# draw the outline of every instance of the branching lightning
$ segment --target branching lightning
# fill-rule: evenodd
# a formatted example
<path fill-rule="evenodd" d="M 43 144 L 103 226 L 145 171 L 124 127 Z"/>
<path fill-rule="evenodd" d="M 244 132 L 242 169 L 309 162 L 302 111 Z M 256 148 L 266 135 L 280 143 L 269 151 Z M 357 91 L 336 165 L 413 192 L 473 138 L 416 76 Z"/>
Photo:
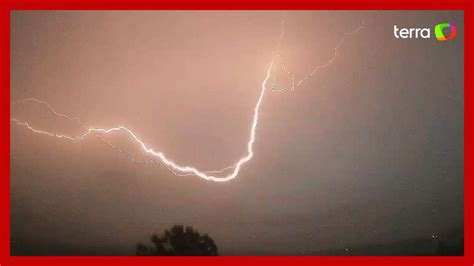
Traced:
<path fill-rule="evenodd" d="M 125 151 L 118 147 L 108 140 L 102 136 L 98 134 L 94 134 L 95 137 L 106 144 L 114 150 L 118 152 L 127 158 L 135 164 L 156 164 L 167 167 L 174 175 L 179 176 L 186 176 L 192 174 L 183 174 L 175 172 L 172 168 L 168 167 L 158 160 L 153 159 L 145 160 L 138 160 L 131 154 Z M 77 117 L 75 117 L 59 112 L 55 109 L 48 103 L 44 101 L 33 98 L 26 98 L 12 103 L 12 105 L 16 105 L 30 102 L 42 105 L 46 107 L 53 115 L 75 122 L 79 126 L 86 131 L 88 131 L 88 129 L 81 120 Z M 59 138 L 63 138 L 71 140 L 81 140 L 77 137 L 73 137 L 61 134 L 58 134 L 42 130 L 36 129 L 29 125 L 29 123 L 23 122 L 11 117 L 11 121 L 16 123 L 17 125 L 26 127 L 32 132 L 45 135 Z M 234 166 L 229 166 L 220 170 L 208 171 L 204 172 L 209 174 L 212 173 L 214 174 L 221 173 L 228 170 Z"/>
<path fill-rule="evenodd" d="M 297 82 L 295 75 L 288 68 L 283 58 L 280 53 L 280 49 L 277 49 L 276 57 L 282 69 L 285 73 L 291 80 L 291 86 L 287 87 L 279 88 L 275 88 L 275 81 L 272 90 L 273 92 L 288 91 L 292 91 L 301 86 L 302 84 L 320 71 L 330 66 L 334 61 L 337 57 L 339 49 L 348 37 L 358 34 L 362 30 L 364 26 L 364 21 L 362 18 L 361 24 L 355 29 L 353 31 L 344 33 L 335 47 L 334 50 L 333 56 L 324 64 L 314 66 L 312 71 L 310 72 Z M 282 26 L 282 34 L 277 46 L 280 47 L 280 42 L 283 37 L 284 26 L 286 15 L 284 15 Z"/>
<path fill-rule="evenodd" d="M 79 118 L 58 112 L 46 101 L 30 98 L 11 103 L 18 104 L 24 102 L 32 102 L 44 105 L 52 113 L 56 116 L 73 121 L 84 130 L 83 134 L 76 136 L 56 133 L 35 128 L 27 122 L 21 121 L 15 118 L 11 118 L 11 122 L 26 128 L 34 133 L 74 141 L 81 141 L 91 136 L 94 136 L 135 163 L 155 163 L 167 167 L 174 174 L 180 176 L 194 175 L 206 180 L 218 182 L 225 182 L 233 179 L 238 176 L 244 164 L 250 161 L 254 155 L 253 146 L 256 140 L 256 132 L 259 120 L 259 114 L 267 89 L 267 84 L 272 74 L 272 69 L 276 60 L 292 81 L 290 87 L 277 89 L 272 85 L 272 91 L 293 90 L 301 86 L 301 84 L 313 76 L 320 70 L 326 68 L 332 64 L 336 58 L 339 47 L 343 44 L 347 37 L 358 33 L 363 27 L 363 22 L 358 28 L 351 32 L 345 33 L 334 49 L 334 55 L 327 63 L 315 66 L 312 71 L 299 81 L 296 81 L 294 74 L 288 70 L 280 53 L 280 46 L 284 36 L 285 31 L 286 13 L 284 13 L 281 25 L 281 31 L 277 43 L 274 57 L 268 66 L 265 77 L 262 82 L 260 92 L 255 105 L 247 145 L 246 154 L 235 162 L 235 163 L 220 170 L 206 171 L 198 170 L 196 167 L 180 165 L 166 156 L 163 152 L 157 151 L 145 144 L 134 131 L 124 126 L 120 126 L 109 128 L 104 128 L 86 127 Z M 133 156 L 117 147 L 102 136 L 114 132 L 122 132 L 128 135 L 146 154 L 150 155 L 155 159 L 144 161 L 139 161 Z"/>

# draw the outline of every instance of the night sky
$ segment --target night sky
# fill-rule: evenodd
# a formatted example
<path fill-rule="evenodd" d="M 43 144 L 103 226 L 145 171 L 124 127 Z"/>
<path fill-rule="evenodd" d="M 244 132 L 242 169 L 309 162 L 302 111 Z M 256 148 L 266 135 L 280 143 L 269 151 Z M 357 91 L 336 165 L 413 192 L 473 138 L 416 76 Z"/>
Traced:
<path fill-rule="evenodd" d="M 11 254 L 30 255 L 134 255 L 137 242 L 147 243 L 152 233 L 161 232 L 175 224 L 190 225 L 214 239 L 221 255 L 286 255 L 325 254 L 330 250 L 344 250 L 349 254 L 358 247 L 370 245 L 389 246 L 406 241 L 431 241 L 433 233 L 450 242 L 452 237 L 463 233 L 464 191 L 464 47 L 463 12 L 431 11 L 287 11 L 286 30 L 280 53 L 297 79 L 330 60 L 341 37 L 357 28 L 364 20 L 364 28 L 356 35 L 347 37 L 332 64 L 318 73 L 294 91 L 267 92 L 261 107 L 253 159 L 243 167 L 237 178 L 225 183 L 210 182 L 194 176 L 176 176 L 162 166 L 135 164 L 94 136 L 78 143 L 37 134 L 11 122 Z M 208 170 L 220 169 L 233 163 L 245 154 L 254 107 L 279 37 L 283 12 L 245 11 L 15 11 L 11 13 L 11 103 L 30 97 L 47 101 L 58 111 L 79 117 L 87 126 L 104 128 L 124 125 L 134 130 L 145 143 L 181 164 Z M 11 104 L 11 116 L 41 129 L 71 135 L 80 135 L 84 130 L 71 121 L 54 116 L 42 105 L 29 102 Z M 392 27 L 431 27 L 442 22 L 454 22 L 458 28 L 458 37 L 442 43 L 432 39 L 394 39 Z M 142 160 L 150 159 L 123 133 L 103 135 L 116 146 Z M 270 78 L 277 88 L 287 86 L 290 81 L 278 65 Z"/>

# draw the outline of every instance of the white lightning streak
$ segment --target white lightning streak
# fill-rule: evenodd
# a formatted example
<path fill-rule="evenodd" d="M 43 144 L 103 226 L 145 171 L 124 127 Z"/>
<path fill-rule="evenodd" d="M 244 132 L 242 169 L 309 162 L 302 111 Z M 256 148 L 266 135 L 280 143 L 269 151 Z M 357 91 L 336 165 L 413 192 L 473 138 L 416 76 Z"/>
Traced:
<path fill-rule="evenodd" d="M 191 174 L 184 174 L 175 172 L 172 168 L 168 167 L 161 162 L 153 159 L 140 161 L 135 158 L 132 154 L 126 152 L 109 141 L 103 137 L 97 134 L 93 135 L 108 145 L 114 150 L 119 152 L 119 153 L 127 158 L 135 164 L 156 164 L 167 167 L 174 175 L 178 176 L 182 176 L 193 175 Z M 12 103 L 12 105 L 16 105 L 22 103 L 28 102 L 32 102 L 37 103 L 43 105 L 53 114 L 58 117 L 64 118 L 70 120 L 74 122 L 87 131 L 88 129 L 81 120 L 77 117 L 72 116 L 59 112 L 55 109 L 48 103 L 45 101 L 33 98 L 26 98 Z M 65 138 L 71 140 L 78 140 L 78 137 L 72 137 L 65 135 L 60 135 L 49 132 L 43 130 L 35 129 L 27 123 L 23 122 L 13 118 L 10 120 L 21 126 L 23 126 L 36 133 L 52 136 L 60 138 Z M 216 174 L 224 172 L 236 166 L 234 165 L 223 168 L 224 169 L 219 170 L 207 171 L 204 173 L 209 173 Z"/>
<path fill-rule="evenodd" d="M 273 87 L 272 90 L 274 92 L 288 91 L 292 91 L 301 86 L 305 81 L 309 79 L 316 74 L 321 70 L 330 66 L 334 61 L 337 57 L 338 53 L 338 50 L 349 36 L 357 35 L 364 27 L 364 21 L 362 18 L 361 24 L 356 29 L 351 32 L 347 32 L 343 34 L 343 35 L 335 47 L 333 55 L 325 64 L 318 65 L 314 66 L 312 71 L 297 82 L 294 73 L 288 70 L 284 60 L 280 53 L 278 48 L 276 56 L 278 58 L 280 65 L 285 73 L 291 80 L 291 86 L 287 88 L 278 88 Z M 282 26 L 282 32 L 281 36 L 283 36 L 285 17 Z M 278 47 L 281 45 L 278 43 Z"/>
<path fill-rule="evenodd" d="M 67 139 L 71 141 L 80 141 L 85 139 L 90 136 L 96 136 L 113 148 L 129 158 L 134 162 L 137 162 L 133 156 L 116 147 L 111 143 L 99 135 L 115 132 L 124 132 L 132 138 L 145 153 L 149 154 L 158 159 L 158 161 L 152 160 L 142 162 L 145 163 L 158 163 L 168 168 L 173 174 L 181 176 L 194 175 L 206 180 L 218 182 L 225 182 L 234 179 L 239 173 L 243 165 L 250 161 L 254 155 L 253 146 L 256 140 L 256 133 L 258 122 L 260 109 L 267 89 L 267 83 L 270 77 L 274 62 L 273 59 L 268 67 L 265 77 L 261 84 L 261 89 L 254 110 L 249 135 L 246 154 L 232 165 L 216 171 L 201 171 L 194 167 L 180 165 L 165 156 L 163 152 L 156 151 L 148 146 L 130 129 L 124 126 L 119 126 L 111 128 L 102 128 L 86 127 L 78 118 L 57 112 L 51 105 L 44 101 L 30 98 L 15 102 L 13 104 L 25 101 L 30 101 L 39 103 L 44 105 L 54 114 L 59 117 L 65 118 L 75 122 L 82 127 L 85 131 L 82 135 L 76 136 L 72 136 L 50 132 L 32 127 L 28 122 L 21 121 L 15 118 L 11 118 L 11 122 L 24 127 L 35 133 L 63 139 Z M 292 86 L 287 89 L 279 89 L 271 88 L 275 91 L 288 90 L 293 90 L 298 87 L 306 80 L 313 76 L 321 69 L 328 67 L 337 58 L 337 50 L 345 40 L 346 36 L 356 34 L 363 28 L 363 24 L 353 32 L 345 33 L 337 45 L 334 50 L 334 55 L 326 64 L 317 66 L 309 74 L 296 83 L 293 73 L 288 71 L 282 58 L 279 51 L 281 42 L 283 38 L 286 18 L 286 12 L 282 20 L 280 35 L 277 44 L 275 56 L 279 61 L 283 69 L 292 79 Z M 225 176 L 223 172 L 228 172 Z"/>
<path fill-rule="evenodd" d="M 162 152 L 158 152 L 147 146 L 131 129 L 121 126 L 106 129 L 104 128 L 88 128 L 84 134 L 74 137 L 62 134 L 53 133 L 46 131 L 34 128 L 28 122 L 22 122 L 14 118 L 10 120 L 20 126 L 23 126 L 35 133 L 47 135 L 52 137 L 63 138 L 73 141 L 83 140 L 90 135 L 94 133 L 103 133 L 107 134 L 112 132 L 123 131 L 127 133 L 145 152 L 158 158 L 161 162 L 174 171 L 185 174 L 185 175 L 190 174 L 195 175 L 209 181 L 222 182 L 228 181 L 235 178 L 239 173 L 243 164 L 247 163 L 254 156 L 253 149 L 253 145 L 255 141 L 256 128 L 257 128 L 260 107 L 266 91 L 266 84 L 270 76 L 271 71 L 273 64 L 273 60 L 268 67 L 266 76 L 261 85 L 261 91 L 254 109 L 254 113 L 250 133 L 249 141 L 247 145 L 247 154 L 239 160 L 237 162 L 232 172 L 224 176 L 219 177 L 199 170 L 190 166 L 183 166 L 179 165 L 172 160 L 166 157 Z M 58 113 L 52 108 L 49 108 L 56 114 L 70 119 L 69 116 Z M 222 170 L 229 168 L 227 167 Z"/>

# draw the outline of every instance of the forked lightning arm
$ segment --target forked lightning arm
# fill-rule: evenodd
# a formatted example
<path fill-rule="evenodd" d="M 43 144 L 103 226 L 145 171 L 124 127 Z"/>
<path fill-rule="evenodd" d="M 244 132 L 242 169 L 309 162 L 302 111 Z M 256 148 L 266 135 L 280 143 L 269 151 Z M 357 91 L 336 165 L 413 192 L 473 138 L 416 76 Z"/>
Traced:
<path fill-rule="evenodd" d="M 111 128 L 102 128 L 86 127 L 78 118 L 66 115 L 58 112 L 50 106 L 47 102 L 31 98 L 22 100 L 23 101 L 31 101 L 46 105 L 49 110 L 58 117 L 62 117 L 73 121 L 79 124 L 86 131 L 82 135 L 76 136 L 72 136 L 56 133 L 34 128 L 27 122 L 20 121 L 15 118 L 11 118 L 11 121 L 30 130 L 35 133 L 58 138 L 63 138 L 72 141 L 80 141 L 92 136 L 97 137 L 135 162 L 137 161 L 131 155 L 124 152 L 100 136 L 102 134 L 106 134 L 119 131 L 124 132 L 130 136 L 139 146 L 144 152 L 158 159 L 159 163 L 165 166 L 176 175 L 194 175 L 206 180 L 218 182 L 225 182 L 234 179 L 240 172 L 242 166 L 253 158 L 254 154 L 253 148 L 256 138 L 256 130 L 258 125 L 260 109 L 267 89 L 267 85 L 274 65 L 274 60 L 272 60 L 267 69 L 265 77 L 261 84 L 261 90 L 254 108 L 253 117 L 250 129 L 249 138 L 246 154 L 232 165 L 216 171 L 202 171 L 192 166 L 188 166 L 180 165 L 171 159 L 166 157 L 164 153 L 147 146 L 132 130 L 124 126 L 119 126 Z M 312 72 L 307 75 L 300 81 L 296 82 L 293 74 L 288 71 L 279 52 L 280 44 L 283 38 L 286 14 L 284 14 L 281 27 L 281 32 L 278 40 L 276 56 L 284 71 L 289 75 L 292 80 L 292 86 L 286 90 L 293 90 L 302 84 L 306 80 L 317 73 L 321 69 L 328 67 L 335 59 L 337 55 L 337 50 L 345 40 L 347 36 L 356 34 L 362 29 L 363 25 L 359 26 L 355 31 L 345 34 L 336 46 L 334 55 L 326 64 L 315 66 Z M 277 91 L 286 89 L 273 89 Z"/>

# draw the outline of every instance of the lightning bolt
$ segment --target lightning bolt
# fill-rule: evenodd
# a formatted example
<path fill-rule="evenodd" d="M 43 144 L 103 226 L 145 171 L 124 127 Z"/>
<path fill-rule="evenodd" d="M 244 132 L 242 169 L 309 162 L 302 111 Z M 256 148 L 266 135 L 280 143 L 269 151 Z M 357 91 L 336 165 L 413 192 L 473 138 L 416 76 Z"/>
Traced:
<path fill-rule="evenodd" d="M 291 80 L 291 86 L 286 88 L 275 88 L 275 84 L 272 88 L 272 91 L 275 92 L 288 91 L 292 91 L 299 87 L 306 81 L 319 72 L 319 71 L 328 67 L 334 62 L 338 55 L 338 50 L 346 40 L 349 37 L 358 34 L 364 27 L 364 19 L 362 19 L 361 24 L 355 29 L 353 31 L 344 33 L 335 47 L 334 50 L 333 56 L 324 64 L 314 66 L 312 71 L 310 72 L 297 82 L 296 79 L 295 74 L 290 71 L 287 66 L 281 54 L 279 49 L 277 49 L 276 57 L 278 60 L 282 69 L 285 73 Z M 277 46 L 280 47 L 280 42 L 284 33 L 284 23 L 286 19 L 286 14 L 284 17 L 282 24 L 282 34 Z M 276 75 L 274 76 L 275 80 L 276 80 Z"/>
<path fill-rule="evenodd" d="M 100 135 L 98 134 L 94 134 L 95 137 L 106 144 L 114 150 L 118 152 L 127 158 L 135 164 L 157 164 L 161 166 L 167 167 L 174 175 L 179 176 L 186 176 L 191 174 L 184 174 L 175 172 L 172 168 L 168 167 L 161 162 L 157 160 L 153 159 L 147 160 L 138 160 L 131 154 L 121 149 Z M 42 105 L 46 107 L 53 115 L 72 121 L 82 128 L 87 131 L 88 129 L 81 120 L 77 117 L 72 116 L 59 112 L 55 109 L 48 103 L 45 101 L 33 98 L 27 98 L 12 103 L 12 105 L 16 105 L 30 102 Z M 79 140 L 79 138 L 50 132 L 34 128 L 27 123 L 23 122 L 11 117 L 11 121 L 16 123 L 17 125 L 26 127 L 31 131 L 35 133 L 42 134 L 53 137 L 61 138 L 65 138 L 71 140 Z M 214 174 L 221 173 L 228 170 L 234 166 L 229 166 L 220 170 L 208 171 L 204 173 L 212 173 Z"/>
<path fill-rule="evenodd" d="M 34 102 L 45 106 L 55 115 L 73 121 L 86 131 L 78 136 L 72 136 L 52 132 L 35 128 L 27 122 L 21 121 L 15 118 L 11 118 L 11 122 L 26 128 L 34 133 L 74 141 L 81 141 L 93 135 L 135 163 L 155 163 L 167 167 L 174 174 L 180 176 L 194 175 L 208 181 L 221 182 L 229 181 L 237 177 L 244 165 L 254 157 L 253 147 L 256 140 L 256 132 L 259 120 L 259 114 L 267 89 L 267 84 L 271 76 L 274 63 L 276 58 L 286 73 L 292 80 L 292 86 L 288 88 L 277 89 L 272 86 L 272 90 L 276 92 L 284 90 L 293 90 L 299 87 L 305 81 L 315 75 L 318 71 L 331 65 L 337 56 L 337 51 L 344 42 L 347 36 L 355 35 L 363 28 L 363 24 L 354 31 L 349 33 L 345 33 L 337 45 L 334 50 L 334 55 L 326 64 L 314 66 L 313 71 L 297 82 L 296 81 L 294 75 L 288 70 L 280 53 L 280 47 L 285 31 L 286 13 L 284 13 L 281 25 L 281 32 L 278 40 L 274 57 L 268 66 L 265 77 L 262 82 L 260 92 L 255 105 L 247 145 L 246 154 L 235 162 L 235 163 L 220 170 L 208 171 L 202 171 L 192 166 L 188 166 L 180 165 L 166 156 L 163 152 L 156 151 L 152 148 L 147 146 L 137 135 L 134 131 L 124 126 L 120 126 L 109 128 L 104 128 L 86 127 L 79 118 L 71 116 L 58 112 L 47 102 L 33 98 L 29 98 L 14 102 L 11 104 L 18 104 L 22 102 Z M 127 153 L 115 146 L 109 141 L 102 137 L 102 135 L 114 132 L 125 132 L 145 153 L 154 157 L 156 159 L 141 162 L 135 159 L 131 154 Z"/>

